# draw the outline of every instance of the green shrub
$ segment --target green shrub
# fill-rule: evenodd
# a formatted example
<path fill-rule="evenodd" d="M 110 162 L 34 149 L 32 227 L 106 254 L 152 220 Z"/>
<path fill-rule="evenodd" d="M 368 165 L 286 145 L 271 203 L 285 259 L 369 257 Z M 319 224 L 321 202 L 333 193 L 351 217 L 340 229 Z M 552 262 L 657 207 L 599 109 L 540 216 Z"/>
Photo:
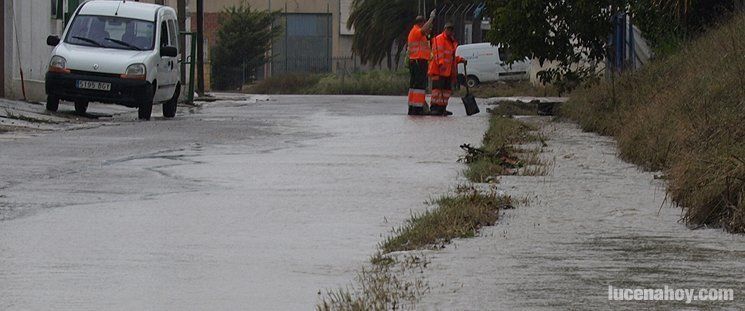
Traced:
<path fill-rule="evenodd" d="M 253 10 L 248 3 L 242 1 L 237 5 L 226 7 L 220 14 L 220 26 L 217 32 L 217 45 L 211 50 L 212 62 L 212 88 L 219 90 L 235 90 L 252 79 L 252 75 L 256 68 L 260 67 L 268 60 L 265 56 L 266 51 L 270 50 L 271 41 L 281 33 L 282 29 L 276 26 L 271 28 L 274 21 L 281 13 L 275 12 Z"/>
<path fill-rule="evenodd" d="M 409 77 L 408 72 L 400 71 L 373 70 L 366 72 L 355 73 L 343 76 L 332 74 L 287 74 L 271 77 L 254 84 L 245 89 L 248 93 L 271 94 L 324 94 L 328 95 L 341 94 L 376 95 L 405 95 L 408 90 Z"/>

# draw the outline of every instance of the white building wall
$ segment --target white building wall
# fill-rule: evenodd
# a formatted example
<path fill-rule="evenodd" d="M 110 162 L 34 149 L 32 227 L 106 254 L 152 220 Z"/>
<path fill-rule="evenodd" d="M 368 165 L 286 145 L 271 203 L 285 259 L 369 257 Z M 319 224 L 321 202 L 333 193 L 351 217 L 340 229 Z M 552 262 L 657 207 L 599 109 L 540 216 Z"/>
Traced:
<path fill-rule="evenodd" d="M 16 99 L 23 99 L 23 93 L 21 75 L 22 70 L 27 99 L 33 101 L 45 101 L 44 80 L 52 47 L 46 46 L 46 38 L 51 34 L 61 34 L 63 26 L 62 21 L 54 19 L 51 14 L 51 0 L 6 0 L 5 15 L 5 58 L 6 70 L 4 74 L 5 80 L 5 93 L 7 98 Z"/>

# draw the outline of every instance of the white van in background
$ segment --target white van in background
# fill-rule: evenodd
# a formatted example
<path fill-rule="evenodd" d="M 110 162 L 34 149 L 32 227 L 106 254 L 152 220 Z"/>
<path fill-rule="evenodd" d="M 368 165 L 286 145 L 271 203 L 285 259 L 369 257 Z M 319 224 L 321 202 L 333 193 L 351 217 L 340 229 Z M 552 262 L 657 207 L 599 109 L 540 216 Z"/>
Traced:
<path fill-rule="evenodd" d="M 510 57 L 509 52 L 500 46 L 495 46 L 490 43 L 477 43 L 457 46 L 456 55 L 462 57 L 468 61 L 467 69 L 468 71 L 468 77 L 464 77 L 464 71 L 463 64 L 458 64 L 459 81 L 465 81 L 469 87 L 474 87 L 484 82 L 511 80 L 520 80 L 529 79 L 529 75 L 530 61 L 527 59 L 510 64 L 506 64 Z"/>

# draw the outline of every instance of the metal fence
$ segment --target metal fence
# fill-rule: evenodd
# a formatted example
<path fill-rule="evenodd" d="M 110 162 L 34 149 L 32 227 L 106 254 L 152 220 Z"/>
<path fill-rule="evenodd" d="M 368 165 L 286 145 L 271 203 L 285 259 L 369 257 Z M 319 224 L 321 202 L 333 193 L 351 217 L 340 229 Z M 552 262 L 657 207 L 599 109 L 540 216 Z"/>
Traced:
<path fill-rule="evenodd" d="M 277 57 L 272 59 L 272 74 L 276 75 L 286 73 L 326 73 L 331 72 L 332 59 L 329 57 L 296 56 L 291 57 L 286 55 L 283 57 Z"/>
<path fill-rule="evenodd" d="M 272 48 L 274 55 L 272 59 L 272 75 L 287 73 L 327 73 L 332 71 L 332 59 L 331 55 L 332 43 L 332 33 L 331 14 L 310 14 L 284 13 L 276 23 L 282 26 L 285 30 L 282 36 L 274 41 Z"/>
<path fill-rule="evenodd" d="M 346 56 L 344 57 L 336 57 L 332 59 L 333 68 L 333 72 L 338 76 L 344 77 L 362 71 L 362 66 L 358 58 L 350 56 Z"/>

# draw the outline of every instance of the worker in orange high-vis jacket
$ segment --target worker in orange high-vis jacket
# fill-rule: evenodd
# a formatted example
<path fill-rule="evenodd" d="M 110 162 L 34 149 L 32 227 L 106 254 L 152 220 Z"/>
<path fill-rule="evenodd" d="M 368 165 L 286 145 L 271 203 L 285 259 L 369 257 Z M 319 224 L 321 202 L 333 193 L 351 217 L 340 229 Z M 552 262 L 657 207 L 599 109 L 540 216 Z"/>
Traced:
<path fill-rule="evenodd" d="M 466 63 L 467 61 L 461 57 L 455 55 L 458 44 L 454 36 L 454 27 L 452 23 L 446 23 L 443 32 L 433 39 L 432 47 L 433 57 L 430 63 L 428 73 L 432 80 L 431 115 L 452 115 L 452 112 L 446 110 L 449 100 L 452 94 L 452 88 L 457 80 L 457 63 Z"/>
<path fill-rule="evenodd" d="M 424 16 L 416 16 L 415 24 L 410 31 L 408 37 L 408 49 L 410 77 L 410 85 L 408 95 L 408 115 L 422 115 L 429 111 L 426 101 L 426 92 L 428 81 L 427 73 L 428 69 L 428 62 L 431 56 L 431 51 L 428 38 L 427 37 L 431 32 L 433 22 L 437 12 L 433 10 L 430 15 L 429 20 L 425 21 Z"/>

